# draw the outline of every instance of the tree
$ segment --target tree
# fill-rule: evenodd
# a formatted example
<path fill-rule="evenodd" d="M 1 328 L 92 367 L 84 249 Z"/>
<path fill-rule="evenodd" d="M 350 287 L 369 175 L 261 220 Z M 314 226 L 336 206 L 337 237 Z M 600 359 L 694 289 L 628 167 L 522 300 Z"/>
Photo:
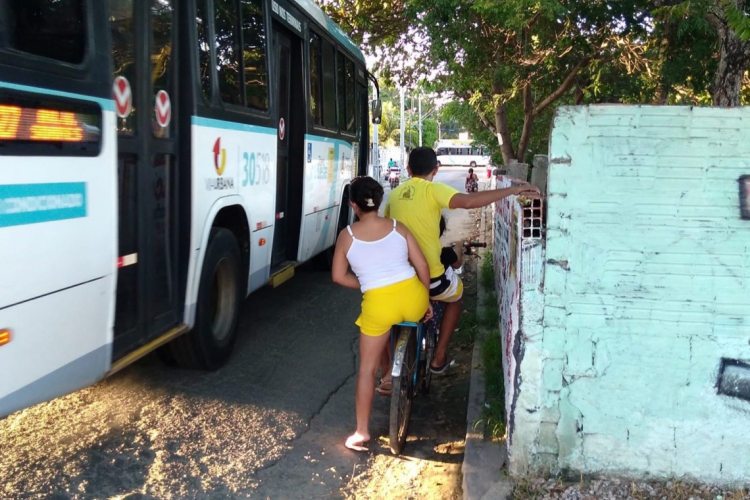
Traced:
<path fill-rule="evenodd" d="M 489 0 L 404 0 L 388 11 L 390 15 L 412 20 L 397 38 L 392 31 L 386 36 L 373 38 L 387 41 L 390 58 L 385 68 L 401 67 L 401 79 L 421 76 L 435 69 L 439 72 L 437 84 L 471 105 L 484 127 L 494 135 L 505 162 L 525 157 L 532 139 L 533 125 L 551 105 L 580 87 L 581 82 L 595 83 L 602 66 L 618 64 L 624 71 L 637 69 L 641 54 L 638 37 L 645 37 L 646 0 L 636 0 L 630 3 L 611 1 L 583 2 L 576 0 L 507 0 L 500 2 Z M 336 9 L 327 10 L 338 21 L 351 25 L 365 26 L 353 10 Z M 519 135 L 514 134 L 515 125 L 510 122 L 508 104 L 519 99 L 523 115 Z M 404 64 L 405 59 L 417 63 L 409 67 Z M 330 1 L 328 5 L 344 3 Z"/>
<path fill-rule="evenodd" d="M 739 106 L 741 102 L 741 92 L 744 74 L 750 64 L 750 27 L 746 16 L 749 8 L 745 0 L 655 0 L 656 9 L 654 13 L 665 24 L 674 26 L 685 31 L 708 33 L 709 39 L 713 39 L 713 46 L 719 53 L 719 59 L 714 69 L 713 80 L 709 87 L 714 106 Z M 667 31 L 667 38 L 671 35 Z"/>

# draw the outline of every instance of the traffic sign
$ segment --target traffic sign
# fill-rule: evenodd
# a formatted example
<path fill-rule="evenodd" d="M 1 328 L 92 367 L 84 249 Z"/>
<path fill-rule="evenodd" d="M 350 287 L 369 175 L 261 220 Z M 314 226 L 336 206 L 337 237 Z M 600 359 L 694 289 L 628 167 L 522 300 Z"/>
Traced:
<path fill-rule="evenodd" d="M 126 118 L 130 115 L 132 107 L 132 94 L 131 87 L 127 79 L 121 75 L 114 79 L 113 88 L 113 94 L 117 116 L 121 118 Z"/>
<path fill-rule="evenodd" d="M 165 128 L 169 125 L 171 118 L 171 103 L 170 98 L 167 92 L 161 89 L 156 95 L 155 102 L 155 113 L 157 122 L 161 128 Z"/>
<path fill-rule="evenodd" d="M 284 141 L 285 133 L 285 122 L 283 117 L 282 117 L 279 122 L 279 138 Z"/>

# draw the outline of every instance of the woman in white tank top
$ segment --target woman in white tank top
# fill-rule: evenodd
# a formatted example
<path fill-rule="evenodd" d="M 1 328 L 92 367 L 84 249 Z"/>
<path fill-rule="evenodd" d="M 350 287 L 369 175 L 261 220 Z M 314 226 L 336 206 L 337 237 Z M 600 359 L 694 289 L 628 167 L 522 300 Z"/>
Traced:
<path fill-rule="evenodd" d="M 429 302 L 429 267 L 414 237 L 404 226 L 393 220 L 380 217 L 378 211 L 383 198 L 383 188 L 377 181 L 369 177 L 360 177 L 352 180 L 350 187 L 350 204 L 359 221 L 349 226 L 339 234 L 333 260 L 332 277 L 334 282 L 349 288 L 358 289 L 363 293 L 362 310 L 356 322 L 360 329 L 360 362 L 357 381 L 356 398 L 357 431 L 346 440 L 345 446 L 356 451 L 367 451 L 365 445 L 369 440 L 369 419 L 375 388 L 376 373 L 383 353 L 387 347 L 391 325 L 406 321 L 418 321 L 433 314 Z M 390 379 L 390 370 L 387 364 L 381 369 L 385 384 Z M 355 274 L 349 273 L 350 265 Z"/>

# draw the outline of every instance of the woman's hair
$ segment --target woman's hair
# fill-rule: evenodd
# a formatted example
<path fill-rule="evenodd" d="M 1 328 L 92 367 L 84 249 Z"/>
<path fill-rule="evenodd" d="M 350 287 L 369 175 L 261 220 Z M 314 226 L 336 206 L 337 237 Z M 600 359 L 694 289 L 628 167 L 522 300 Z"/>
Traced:
<path fill-rule="evenodd" d="M 439 234 L 442 238 L 442 236 L 446 229 L 446 222 L 444 218 L 445 217 L 441 215 L 439 223 Z"/>
<path fill-rule="evenodd" d="M 383 188 L 378 181 L 370 177 L 363 176 L 352 179 L 350 186 L 350 200 L 357 205 L 358 208 L 364 212 L 370 212 L 378 210 L 383 199 L 384 192 Z"/>
<path fill-rule="evenodd" d="M 468 170 L 468 174 L 469 172 L 470 174 L 474 172 L 473 168 L 469 168 Z"/>

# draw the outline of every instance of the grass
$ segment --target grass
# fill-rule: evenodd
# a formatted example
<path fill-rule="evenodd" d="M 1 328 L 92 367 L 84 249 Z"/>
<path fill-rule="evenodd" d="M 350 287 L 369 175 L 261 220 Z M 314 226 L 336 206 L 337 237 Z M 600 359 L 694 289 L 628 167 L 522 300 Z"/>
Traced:
<path fill-rule="evenodd" d="M 486 252 L 484 257 L 479 276 L 480 285 L 484 288 L 486 300 L 483 309 L 482 317 L 477 321 L 483 332 L 479 337 L 481 355 L 485 381 L 485 404 L 480 420 L 476 425 L 483 423 L 487 432 L 492 439 L 499 440 L 504 437 L 506 428 L 505 423 L 505 395 L 502 360 L 502 342 L 499 327 L 499 310 L 497 306 L 497 299 L 494 289 L 494 274 L 493 263 L 490 252 Z"/>

